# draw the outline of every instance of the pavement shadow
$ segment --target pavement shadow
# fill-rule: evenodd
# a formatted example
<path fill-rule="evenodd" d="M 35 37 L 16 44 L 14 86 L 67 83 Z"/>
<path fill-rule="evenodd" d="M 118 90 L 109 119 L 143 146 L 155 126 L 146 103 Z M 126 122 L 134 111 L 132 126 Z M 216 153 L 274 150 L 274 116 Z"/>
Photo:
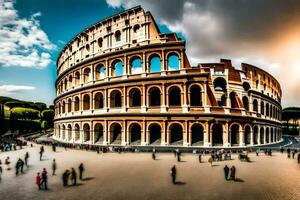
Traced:
<path fill-rule="evenodd" d="M 188 161 L 181 160 L 179 161 L 176 162 L 186 162 Z"/>
<path fill-rule="evenodd" d="M 217 164 L 213 164 L 212 167 L 216 167 L 221 166 Z"/>
<path fill-rule="evenodd" d="M 237 178 L 233 181 L 236 182 L 242 182 L 240 183 L 244 182 L 244 180 L 240 178 Z"/>
<path fill-rule="evenodd" d="M 175 185 L 185 185 L 187 183 L 185 182 L 177 181 L 176 180 Z"/>
<path fill-rule="evenodd" d="M 66 187 L 76 187 L 84 185 L 83 183 L 78 183 L 75 185 L 69 185 Z"/>
<path fill-rule="evenodd" d="M 95 179 L 94 177 L 85 177 L 87 178 L 83 178 L 82 181 L 87 181 Z"/>

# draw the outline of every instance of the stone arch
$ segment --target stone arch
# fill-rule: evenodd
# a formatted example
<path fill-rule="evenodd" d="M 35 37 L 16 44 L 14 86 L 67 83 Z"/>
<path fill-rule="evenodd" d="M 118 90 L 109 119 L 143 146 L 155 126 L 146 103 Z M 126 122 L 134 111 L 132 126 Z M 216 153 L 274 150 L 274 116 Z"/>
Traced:
<path fill-rule="evenodd" d="M 92 81 L 91 69 L 89 67 L 85 67 L 87 68 L 84 68 L 83 73 L 83 81 L 84 83 L 88 83 L 88 82 Z"/>
<path fill-rule="evenodd" d="M 83 126 L 83 142 L 87 142 L 91 140 L 91 139 L 90 132 L 91 134 L 90 129 L 90 125 L 87 123 L 86 122 Z"/>
<path fill-rule="evenodd" d="M 273 128 L 270 128 L 271 137 L 270 138 L 270 143 L 273 143 L 274 141 L 274 134 L 273 136 L 274 133 Z"/>
<path fill-rule="evenodd" d="M 123 63 L 121 59 L 117 59 L 113 61 L 111 65 L 111 76 L 114 77 L 122 76 L 123 74 Z"/>
<path fill-rule="evenodd" d="M 71 88 L 73 85 L 73 78 L 72 73 L 70 76 L 69 74 L 68 81 L 68 88 Z"/>
<path fill-rule="evenodd" d="M 216 77 L 218 78 L 214 79 L 214 83 L 213 81 L 215 91 L 220 91 L 225 92 L 227 89 L 227 81 L 222 77 Z"/>
<path fill-rule="evenodd" d="M 142 68 L 143 64 L 142 60 L 140 56 L 135 55 L 135 57 L 134 55 L 131 59 L 130 57 L 129 64 L 129 74 L 139 74 L 143 73 L 143 69 Z"/>
<path fill-rule="evenodd" d="M 65 113 L 66 109 L 66 104 L 64 100 L 62 102 L 62 113 Z"/>
<path fill-rule="evenodd" d="M 122 35 L 120 31 L 118 30 L 117 30 L 114 35 L 115 37 L 115 39 L 116 43 L 121 42 L 122 38 Z"/>
<path fill-rule="evenodd" d="M 249 111 L 249 100 L 247 96 L 243 96 L 242 101 L 243 101 L 243 105 L 245 109 L 245 110 Z"/>
<path fill-rule="evenodd" d="M 94 109 L 102 109 L 104 106 L 104 100 L 102 92 L 97 92 L 94 97 Z"/>
<path fill-rule="evenodd" d="M 64 124 L 62 126 L 62 140 L 65 140 L 66 138 L 66 132 L 65 134 L 66 128 Z"/>
<path fill-rule="evenodd" d="M 72 112 L 72 102 L 71 98 L 68 98 L 67 106 L 68 104 L 67 109 L 68 112 Z"/>
<path fill-rule="evenodd" d="M 245 92 L 246 90 L 246 92 L 250 90 L 251 88 L 250 84 L 247 82 L 243 82 L 243 88 Z"/>
<path fill-rule="evenodd" d="M 161 143 L 161 126 L 157 123 L 153 123 L 148 126 L 149 134 L 149 142 L 151 146 L 151 144 L 153 145 L 157 145 Z"/>
<path fill-rule="evenodd" d="M 266 143 L 270 143 L 270 134 L 269 136 L 270 132 L 269 127 L 267 127 L 266 130 Z"/>
<path fill-rule="evenodd" d="M 118 108 L 122 107 L 122 94 L 120 90 L 114 90 L 110 92 L 110 107 L 113 108 Z"/>
<path fill-rule="evenodd" d="M 154 53 L 155 54 L 152 54 L 148 57 L 149 61 L 149 72 L 152 73 L 160 72 L 161 70 L 161 58 L 158 54 Z"/>
<path fill-rule="evenodd" d="M 60 125 L 57 125 L 57 129 L 56 136 L 58 138 L 60 138 L 60 134 L 61 128 L 60 130 Z"/>
<path fill-rule="evenodd" d="M 67 140 L 70 141 L 72 140 L 72 128 L 71 124 L 68 124 L 67 128 L 68 132 L 68 135 Z"/>
<path fill-rule="evenodd" d="M 269 116 L 269 103 L 266 103 L 266 116 Z"/>
<path fill-rule="evenodd" d="M 265 143 L 265 134 L 264 127 L 261 127 L 260 130 L 260 143 L 263 144 Z"/>
<path fill-rule="evenodd" d="M 95 70 L 95 78 L 96 80 L 100 80 L 105 78 L 105 70 L 106 70 L 104 65 L 101 63 L 100 63 L 96 65 Z"/>
<path fill-rule="evenodd" d="M 258 102 L 255 98 L 253 101 L 253 110 L 254 112 L 258 112 Z"/>
<path fill-rule="evenodd" d="M 128 93 L 129 95 L 128 94 L 129 98 L 129 107 L 140 107 L 141 105 L 141 98 L 142 100 L 141 90 L 139 88 L 135 87 L 135 88 L 130 89 Z"/>
<path fill-rule="evenodd" d="M 175 52 L 171 52 L 167 54 L 167 62 L 168 70 L 171 71 L 180 70 L 180 56 Z"/>
<path fill-rule="evenodd" d="M 196 123 L 192 125 L 191 130 L 191 145 L 194 146 L 203 146 L 204 138 L 204 129 L 202 125 L 198 123 Z"/>
<path fill-rule="evenodd" d="M 223 146 L 223 125 L 220 123 L 216 123 L 212 125 L 212 145 L 215 146 Z"/>
<path fill-rule="evenodd" d="M 142 131 L 140 124 L 136 123 L 132 123 L 131 125 L 130 123 L 129 130 L 129 143 L 133 145 L 140 145 L 141 143 L 142 132 L 141 129 Z"/>
<path fill-rule="evenodd" d="M 76 141 L 80 140 L 80 128 L 78 124 L 76 123 L 74 126 L 74 140 Z"/>
<path fill-rule="evenodd" d="M 264 107 L 264 103 L 265 102 L 261 101 L 261 114 L 264 115 L 265 114 L 264 110 L 265 111 Z"/>
<path fill-rule="evenodd" d="M 74 99 L 74 109 L 75 111 L 79 111 L 80 109 L 80 100 L 78 96 L 75 96 Z"/>
<path fill-rule="evenodd" d="M 172 123 L 169 127 L 169 141 L 170 145 L 182 145 L 183 143 L 183 128 L 181 124 L 179 123 Z"/>
<path fill-rule="evenodd" d="M 110 125 L 110 144 L 121 144 L 122 136 L 122 127 L 119 123 L 115 122 Z"/>
<path fill-rule="evenodd" d="M 244 127 L 244 139 L 245 145 L 250 145 L 251 143 L 251 135 L 252 129 L 250 125 L 248 124 L 247 123 Z"/>
<path fill-rule="evenodd" d="M 181 88 L 177 86 L 173 86 L 168 89 L 168 102 L 169 106 L 181 106 Z"/>
<path fill-rule="evenodd" d="M 90 108 L 90 95 L 88 94 L 84 94 L 83 99 L 83 110 L 89 110 Z"/>
<path fill-rule="evenodd" d="M 201 88 L 198 84 L 194 84 L 190 86 L 189 91 L 190 106 L 202 106 L 202 92 Z"/>
<path fill-rule="evenodd" d="M 76 70 L 74 78 L 75 80 L 75 84 L 77 87 L 80 83 L 80 73 L 81 72 L 77 71 Z"/>
<path fill-rule="evenodd" d="M 237 93 L 233 91 L 229 93 L 231 94 L 229 95 L 230 97 L 231 108 L 239 108 L 238 97 Z"/>
<path fill-rule="evenodd" d="M 148 94 L 149 106 L 160 106 L 161 104 L 161 91 L 159 87 L 155 86 L 152 87 L 148 89 Z"/>
<path fill-rule="evenodd" d="M 253 129 L 253 143 L 254 145 L 258 144 L 258 138 L 259 140 L 258 135 L 259 137 L 258 131 L 259 131 L 257 126 L 254 126 Z"/>
<path fill-rule="evenodd" d="M 94 126 L 94 137 L 95 143 L 103 143 L 104 134 L 103 129 L 103 127 L 101 123 L 96 123 Z"/>
<path fill-rule="evenodd" d="M 231 123 L 230 130 L 230 141 L 229 139 L 231 146 L 239 146 L 240 142 L 240 135 L 241 125 L 237 123 L 233 123 L 232 125 Z"/>

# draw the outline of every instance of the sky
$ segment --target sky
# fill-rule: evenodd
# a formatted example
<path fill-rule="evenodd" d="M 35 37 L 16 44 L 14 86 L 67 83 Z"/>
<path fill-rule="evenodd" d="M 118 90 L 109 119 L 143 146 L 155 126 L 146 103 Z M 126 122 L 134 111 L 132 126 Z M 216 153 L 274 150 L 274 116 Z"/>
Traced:
<path fill-rule="evenodd" d="M 9 96 L 26 100 L 46 102 L 49 106 L 55 97 L 56 61 L 59 52 L 68 41 L 85 28 L 102 19 L 128 8 L 138 5 L 151 12 L 158 23 L 162 32 L 175 32 L 187 41 L 187 54 L 192 65 L 204 62 L 217 62 L 222 58 L 230 58 L 237 69 L 242 62 L 255 65 L 269 72 L 280 82 L 283 93 L 282 103 L 283 107 L 294 106 L 300 106 L 300 0 L 225 0 L 132 0 L 18 0 L 14 1 L 8 0 L 0 0 L 0 96 Z"/>

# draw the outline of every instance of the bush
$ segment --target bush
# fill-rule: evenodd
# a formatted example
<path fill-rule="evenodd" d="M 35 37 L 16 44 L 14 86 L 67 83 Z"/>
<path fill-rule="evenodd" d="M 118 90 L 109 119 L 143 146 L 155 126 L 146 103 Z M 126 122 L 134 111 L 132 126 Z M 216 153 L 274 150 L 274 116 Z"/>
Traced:
<path fill-rule="evenodd" d="M 44 130 L 47 130 L 48 126 L 48 125 L 47 121 L 43 121 L 41 124 L 41 128 Z"/>
<path fill-rule="evenodd" d="M 48 124 L 47 124 L 49 128 L 53 127 L 53 123 L 54 115 L 55 115 L 54 110 L 50 109 L 46 109 L 48 110 L 44 110 L 41 114 L 41 118 L 43 121 L 47 121 Z"/>
<path fill-rule="evenodd" d="M 14 119 L 23 119 L 27 120 L 29 119 L 31 120 L 40 118 L 39 117 L 39 111 L 31 108 L 25 108 L 18 107 L 11 109 L 11 115 L 10 117 Z"/>

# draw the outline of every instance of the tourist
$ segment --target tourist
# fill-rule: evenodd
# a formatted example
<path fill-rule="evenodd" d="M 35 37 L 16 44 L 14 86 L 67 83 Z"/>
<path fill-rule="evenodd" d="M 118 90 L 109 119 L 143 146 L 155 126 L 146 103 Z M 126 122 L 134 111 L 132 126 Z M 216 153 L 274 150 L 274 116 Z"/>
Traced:
<path fill-rule="evenodd" d="M 198 159 L 199 159 L 199 163 L 201 163 L 202 157 L 202 153 L 200 152 Z"/>
<path fill-rule="evenodd" d="M 290 158 L 290 148 L 288 148 L 287 151 L 287 157 Z"/>
<path fill-rule="evenodd" d="M 10 170 L 10 157 L 7 157 L 5 160 L 6 169 L 9 170 Z"/>
<path fill-rule="evenodd" d="M 43 188 L 43 189 L 47 190 L 48 189 L 47 184 L 48 179 L 47 174 L 47 172 L 45 168 L 44 167 L 41 175 L 41 184 Z"/>
<path fill-rule="evenodd" d="M 300 153 L 298 153 L 297 160 L 298 160 L 298 164 L 300 164 Z"/>
<path fill-rule="evenodd" d="M 224 171 L 225 180 L 228 180 L 229 169 L 230 168 L 226 165 L 225 164 Z"/>
<path fill-rule="evenodd" d="M 75 185 L 76 185 L 77 176 L 76 172 L 74 168 L 72 168 L 71 173 L 72 184 Z"/>
<path fill-rule="evenodd" d="M 79 170 L 79 177 L 81 181 L 83 178 L 82 179 L 83 175 L 83 171 L 85 170 L 84 167 L 83 163 L 81 163 L 78 168 Z"/>
<path fill-rule="evenodd" d="M 40 157 L 40 161 L 42 161 L 42 159 L 43 151 L 40 151 L 39 153 Z"/>
<path fill-rule="evenodd" d="M 230 170 L 231 173 L 230 174 L 231 181 L 232 180 L 236 181 L 235 180 L 236 169 L 235 166 L 232 166 Z"/>
<path fill-rule="evenodd" d="M 258 148 L 256 151 L 256 156 L 259 156 L 260 149 Z"/>
<path fill-rule="evenodd" d="M 30 153 L 26 152 L 24 160 L 25 160 L 25 164 L 27 168 L 28 166 L 28 162 L 29 154 Z"/>
<path fill-rule="evenodd" d="M 65 170 L 65 171 L 62 176 L 63 184 L 63 186 L 67 186 L 68 184 L 68 170 Z"/>
<path fill-rule="evenodd" d="M 41 189 L 41 179 L 40 174 L 38 171 L 35 181 L 36 185 L 37 185 L 39 190 Z"/>
<path fill-rule="evenodd" d="M 292 159 L 296 158 L 295 157 L 295 151 L 292 151 Z"/>
<path fill-rule="evenodd" d="M 16 175 L 18 175 L 20 166 L 20 157 L 16 163 L 15 170 L 16 168 Z"/>
<path fill-rule="evenodd" d="M 210 158 L 209 156 L 208 163 L 209 161 L 211 168 L 213 165 L 213 160 L 212 155 Z"/>
<path fill-rule="evenodd" d="M 155 152 L 152 152 L 152 159 L 155 160 L 156 159 Z"/>
<path fill-rule="evenodd" d="M 21 173 L 23 173 L 24 161 L 23 160 L 19 158 L 19 162 L 18 160 L 19 164 L 19 166 L 21 170 Z"/>
<path fill-rule="evenodd" d="M 56 175 L 55 174 L 57 167 L 56 161 L 57 160 L 53 159 L 52 164 L 52 175 Z"/>
<path fill-rule="evenodd" d="M 170 173 L 172 177 L 172 183 L 175 184 L 176 182 L 176 175 L 177 171 L 176 173 L 176 168 L 174 164 L 173 167 L 171 169 Z"/>
<path fill-rule="evenodd" d="M 284 151 L 284 150 L 281 146 L 280 148 L 280 152 L 283 153 Z"/>

